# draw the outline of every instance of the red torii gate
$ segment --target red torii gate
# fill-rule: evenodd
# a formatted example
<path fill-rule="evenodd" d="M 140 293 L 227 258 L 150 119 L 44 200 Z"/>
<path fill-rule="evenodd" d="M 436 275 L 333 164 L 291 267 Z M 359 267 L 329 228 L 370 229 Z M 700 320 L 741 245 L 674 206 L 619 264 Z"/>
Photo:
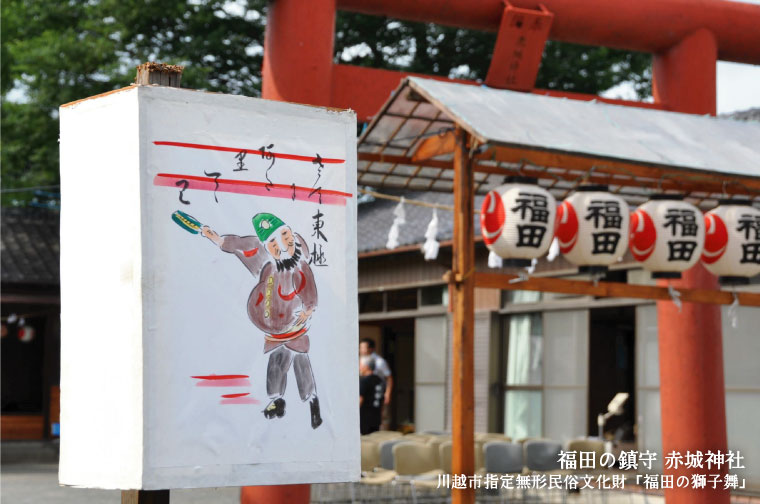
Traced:
<path fill-rule="evenodd" d="M 266 35 L 262 85 L 264 98 L 357 110 L 359 121 L 365 121 L 378 111 L 405 73 L 333 63 L 335 18 L 337 9 L 498 32 L 494 55 L 485 84 L 490 86 L 585 100 L 594 100 L 687 113 L 716 114 L 716 63 L 718 59 L 760 65 L 760 6 L 720 0 L 639 0 L 635 2 L 600 0 L 545 0 L 541 2 L 526 0 L 279 0 L 270 3 Z M 684 303 L 681 314 L 671 302 L 658 302 L 659 346 L 663 451 L 727 450 L 721 323 L 719 306 Z M 601 98 L 597 96 L 532 89 L 546 39 L 653 53 L 653 104 Z M 473 430 L 472 407 L 472 359 L 461 359 L 462 363 L 453 370 L 452 393 L 459 406 L 453 409 L 453 434 L 456 449 L 465 453 L 453 457 L 452 472 L 473 474 L 471 442 Z M 729 503 L 729 493 L 675 489 L 665 491 L 669 503 Z M 676 287 L 717 289 L 717 280 L 699 265 L 686 272 Z M 256 492 L 243 493 L 243 500 L 274 497 L 282 487 L 259 487 Z M 455 340 L 472 342 L 472 324 L 455 329 Z M 473 502 L 474 494 L 467 491 L 454 491 L 453 502 Z M 470 450 L 463 442 L 470 439 Z"/>
<path fill-rule="evenodd" d="M 531 90 L 545 40 L 549 38 L 569 42 L 654 53 L 654 107 L 688 113 L 715 113 L 715 62 L 719 59 L 744 63 L 760 64 L 760 46 L 757 29 L 760 18 L 760 6 L 717 0 L 639 0 L 635 2 L 614 2 L 607 0 L 544 1 L 514 0 L 505 4 L 502 0 L 314 0 L 307 2 L 279 0 L 270 5 L 266 36 L 263 75 L 263 97 L 328 106 L 354 108 L 362 121 L 374 114 L 397 85 L 404 73 L 333 63 L 335 14 L 337 9 L 491 31 L 499 30 L 495 54 L 486 84 L 512 89 Z M 512 85 L 499 79 L 499 72 L 509 68 L 515 61 L 513 51 L 507 51 L 516 31 L 525 35 L 526 45 Z M 549 94 L 587 99 L 601 99 L 595 96 L 548 92 Z M 520 26 L 501 23 L 522 15 L 525 20 Z M 632 105 L 638 102 L 612 101 Z M 532 29 L 539 19 L 540 29 Z"/>

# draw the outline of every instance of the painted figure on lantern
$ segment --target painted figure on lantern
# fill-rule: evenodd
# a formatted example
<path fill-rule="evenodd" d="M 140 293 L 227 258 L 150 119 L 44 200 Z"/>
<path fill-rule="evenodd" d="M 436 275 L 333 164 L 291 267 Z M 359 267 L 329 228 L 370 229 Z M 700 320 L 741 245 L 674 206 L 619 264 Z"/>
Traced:
<path fill-rule="evenodd" d="M 187 229 L 189 224 L 223 251 L 235 255 L 258 281 L 248 298 L 247 309 L 249 319 L 256 328 L 264 333 L 264 353 L 269 355 L 266 376 L 266 387 L 270 402 L 262 412 L 267 419 L 284 417 L 286 404 L 283 397 L 287 386 L 287 376 L 292 366 L 301 400 L 310 402 L 311 427 L 315 430 L 322 422 L 314 377 L 308 353 L 310 347 L 309 332 L 309 322 L 318 304 L 317 288 L 309 262 L 309 248 L 302 236 L 296 233 L 279 218 L 272 213 L 258 213 L 252 219 L 255 236 L 220 235 L 208 226 L 200 223 L 186 214 L 176 212 L 173 217 L 176 222 Z"/>

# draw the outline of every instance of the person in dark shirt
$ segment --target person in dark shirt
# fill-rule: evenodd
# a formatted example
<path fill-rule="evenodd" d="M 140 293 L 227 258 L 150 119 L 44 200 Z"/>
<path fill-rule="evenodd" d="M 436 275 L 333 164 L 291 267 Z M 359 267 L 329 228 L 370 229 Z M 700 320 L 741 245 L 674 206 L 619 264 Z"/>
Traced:
<path fill-rule="evenodd" d="M 384 402 L 384 388 L 383 380 L 374 373 L 375 369 L 375 362 L 373 358 L 367 356 L 360 359 L 360 431 L 362 435 L 371 433 L 379 430 L 382 418 L 382 409 Z"/>

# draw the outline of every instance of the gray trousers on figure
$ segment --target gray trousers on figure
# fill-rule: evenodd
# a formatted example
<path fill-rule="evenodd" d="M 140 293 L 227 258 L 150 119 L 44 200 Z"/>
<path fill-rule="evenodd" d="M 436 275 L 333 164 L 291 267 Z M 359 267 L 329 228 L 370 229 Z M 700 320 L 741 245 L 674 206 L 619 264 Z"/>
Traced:
<path fill-rule="evenodd" d="M 300 397 L 302 401 L 306 401 L 311 397 L 316 395 L 316 389 L 309 357 L 307 353 L 294 351 L 283 345 L 272 351 L 269 357 L 267 369 L 267 393 L 270 398 L 274 398 L 283 396 L 285 392 L 287 384 L 287 375 L 292 362 Z"/>

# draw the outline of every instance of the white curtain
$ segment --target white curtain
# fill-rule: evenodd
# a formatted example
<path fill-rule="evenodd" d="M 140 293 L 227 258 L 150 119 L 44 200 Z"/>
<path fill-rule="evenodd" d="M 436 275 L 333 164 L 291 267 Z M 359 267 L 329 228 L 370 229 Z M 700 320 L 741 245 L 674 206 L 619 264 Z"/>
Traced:
<path fill-rule="evenodd" d="M 539 302 L 542 297 L 542 293 L 538 291 L 514 290 L 516 291 L 510 291 L 509 298 L 509 302 L 513 304 L 528 303 L 532 303 Z"/>
<path fill-rule="evenodd" d="M 542 385 L 542 339 L 541 314 L 526 314 L 510 316 L 509 325 L 508 357 L 506 382 L 507 386 Z M 537 390 L 507 390 L 505 397 L 505 433 L 514 439 L 529 437 L 540 437 L 542 430 L 542 392 Z"/>

